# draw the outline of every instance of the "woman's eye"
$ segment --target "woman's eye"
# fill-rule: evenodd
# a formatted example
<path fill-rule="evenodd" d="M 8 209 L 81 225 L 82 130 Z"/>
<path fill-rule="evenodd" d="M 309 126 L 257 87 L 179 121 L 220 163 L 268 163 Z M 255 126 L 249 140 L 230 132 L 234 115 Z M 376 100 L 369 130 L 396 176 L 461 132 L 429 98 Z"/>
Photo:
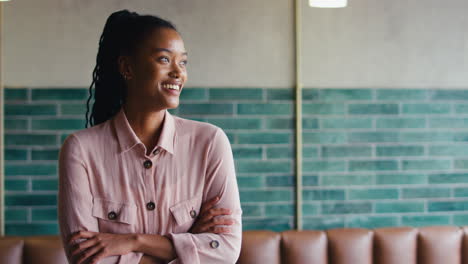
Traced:
<path fill-rule="evenodd" d="M 180 63 L 180 64 L 186 66 L 188 62 L 189 61 L 185 60 L 181 62 Z"/>
<path fill-rule="evenodd" d="M 168 63 L 169 61 L 170 60 L 166 57 L 160 57 L 159 59 L 161 62 Z"/>

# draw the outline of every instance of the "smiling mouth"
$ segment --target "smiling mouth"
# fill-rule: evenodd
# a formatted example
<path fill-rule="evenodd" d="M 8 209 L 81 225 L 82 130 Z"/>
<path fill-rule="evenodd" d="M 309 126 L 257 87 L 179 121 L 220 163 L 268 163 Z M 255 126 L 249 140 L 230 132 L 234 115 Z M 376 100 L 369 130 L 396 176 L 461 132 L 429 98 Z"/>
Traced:
<path fill-rule="evenodd" d="M 174 90 L 179 91 L 181 88 L 181 86 L 176 84 L 162 84 L 162 87 L 170 90 Z"/>

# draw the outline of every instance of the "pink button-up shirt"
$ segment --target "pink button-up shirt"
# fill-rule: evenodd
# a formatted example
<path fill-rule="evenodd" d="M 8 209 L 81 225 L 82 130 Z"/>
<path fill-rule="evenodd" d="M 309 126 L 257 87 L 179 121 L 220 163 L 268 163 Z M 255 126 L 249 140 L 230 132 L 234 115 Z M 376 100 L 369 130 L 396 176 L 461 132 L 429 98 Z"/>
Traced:
<path fill-rule="evenodd" d="M 228 139 L 222 130 L 210 124 L 192 121 L 173 116 L 166 111 L 162 129 L 158 143 L 148 157 L 145 146 L 134 133 L 122 109 L 111 120 L 87 129 L 79 131 L 67 137 L 60 151 L 59 166 L 59 219 L 61 235 L 68 258 L 70 259 L 70 249 L 65 243 L 71 234 L 80 230 L 113 233 L 137 233 L 167 235 L 172 241 L 178 257 L 171 263 L 234 263 L 238 258 L 240 251 L 242 230 L 241 225 L 241 209 L 232 153 Z M 216 196 L 221 197 L 216 207 L 229 208 L 233 213 L 230 217 L 235 221 L 230 234 L 214 234 L 210 233 L 196 234 L 187 233 L 194 222 L 203 203 Z M 104 258 L 100 263 L 138 263 L 143 255 L 140 251 L 124 255 Z"/>

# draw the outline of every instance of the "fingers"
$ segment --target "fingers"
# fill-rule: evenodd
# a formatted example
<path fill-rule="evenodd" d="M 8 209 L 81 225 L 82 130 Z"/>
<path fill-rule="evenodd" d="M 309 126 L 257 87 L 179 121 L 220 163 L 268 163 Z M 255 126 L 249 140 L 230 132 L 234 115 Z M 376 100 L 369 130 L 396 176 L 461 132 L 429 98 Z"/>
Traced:
<path fill-rule="evenodd" d="M 203 204 L 200 211 L 200 215 L 205 213 L 205 212 L 209 210 L 219 201 L 219 197 L 217 196 L 212 199 L 208 201 Z"/>
<path fill-rule="evenodd" d="M 201 232 L 214 232 L 220 230 L 221 233 L 224 230 L 222 226 L 231 225 L 235 224 L 234 223 L 234 220 L 229 218 L 213 218 L 211 220 L 200 224 L 200 228 L 199 228 Z M 229 230 L 231 229 L 227 227 Z"/>
<path fill-rule="evenodd" d="M 200 214 L 200 221 L 204 223 L 205 222 L 207 222 L 214 218 L 216 216 L 225 215 L 229 215 L 231 214 L 231 210 L 230 209 L 222 208 L 213 208 L 202 214 Z"/>
<path fill-rule="evenodd" d="M 96 240 L 94 239 L 91 239 L 84 241 L 73 246 L 74 249 L 71 254 L 73 256 L 80 253 L 81 252 L 92 246 L 96 243 Z"/>
<path fill-rule="evenodd" d="M 98 262 L 101 259 L 105 257 L 106 257 L 106 251 L 105 249 L 101 249 L 98 253 L 94 254 L 96 255 L 92 257 L 90 264 L 94 264 Z"/>
<path fill-rule="evenodd" d="M 83 263 L 89 258 L 98 252 L 102 251 L 102 249 L 96 245 L 92 246 L 94 247 L 91 247 L 83 252 L 83 253 L 78 259 L 76 263 L 76 264 L 80 264 Z"/>
<path fill-rule="evenodd" d="M 95 232 L 85 231 L 78 231 L 72 235 L 68 241 L 68 245 L 69 244 L 78 239 L 82 239 L 83 238 L 88 239 L 94 237 L 94 236 L 96 233 Z"/>

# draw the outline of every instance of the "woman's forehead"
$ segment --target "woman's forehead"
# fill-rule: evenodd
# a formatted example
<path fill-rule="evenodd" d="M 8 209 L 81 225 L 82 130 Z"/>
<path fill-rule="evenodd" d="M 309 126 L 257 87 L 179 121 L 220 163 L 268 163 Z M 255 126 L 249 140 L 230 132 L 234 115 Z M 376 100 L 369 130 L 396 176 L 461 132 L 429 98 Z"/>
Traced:
<path fill-rule="evenodd" d="M 161 29 L 156 29 L 152 31 L 145 41 L 149 49 L 153 52 L 157 52 L 164 51 L 182 53 L 186 53 L 185 46 L 184 48 L 184 43 L 181 37 L 175 30 L 166 28 L 159 28 Z"/>

